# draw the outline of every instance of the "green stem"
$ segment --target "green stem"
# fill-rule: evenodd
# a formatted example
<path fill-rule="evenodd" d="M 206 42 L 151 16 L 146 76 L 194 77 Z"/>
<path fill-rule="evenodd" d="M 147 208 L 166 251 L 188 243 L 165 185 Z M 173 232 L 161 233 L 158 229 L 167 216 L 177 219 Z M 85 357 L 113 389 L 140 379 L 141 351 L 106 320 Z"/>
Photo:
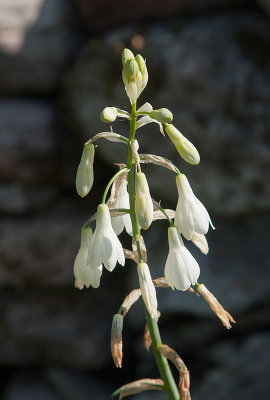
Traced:
<path fill-rule="evenodd" d="M 135 101 L 132 105 L 132 110 L 130 124 L 130 136 L 129 138 L 131 143 L 133 143 L 135 139 L 136 125 L 136 103 Z"/>
<path fill-rule="evenodd" d="M 107 194 L 110 188 L 110 187 L 117 177 L 124 172 L 125 172 L 129 169 L 126 168 L 124 168 L 122 169 L 115 174 L 111 179 L 107 185 L 104 192 L 101 203 L 105 204 Z"/>
<path fill-rule="evenodd" d="M 163 356 L 159 350 L 162 344 L 159 330 L 157 321 L 151 317 L 148 311 L 145 306 L 146 317 L 152 341 L 152 346 L 154 355 L 161 377 L 163 380 L 166 392 L 170 400 L 178 400 L 180 397 L 179 392 L 176 385 L 169 366 L 167 359 Z"/>
<path fill-rule="evenodd" d="M 152 199 L 154 205 L 159 208 L 159 209 L 165 216 L 170 224 L 171 227 L 175 225 L 174 224 L 170 217 L 168 215 L 165 209 L 156 201 Z"/>
<path fill-rule="evenodd" d="M 159 350 L 162 343 L 158 326 L 157 321 L 151 317 L 146 308 L 146 316 L 152 341 L 152 345 L 156 362 L 162 379 L 163 379 L 165 390 L 170 400 L 179 400 L 179 393 L 172 374 L 167 360 L 162 355 Z M 143 261 L 139 243 L 140 233 L 140 229 L 135 210 L 135 165 L 131 149 L 131 144 L 135 141 L 136 125 L 136 103 L 132 103 L 132 110 L 130 122 L 130 134 L 129 138 L 130 142 L 128 156 L 127 167 L 130 168 L 128 175 L 128 187 L 130 203 L 130 214 L 133 231 L 133 237 L 136 242 L 140 261 Z"/>

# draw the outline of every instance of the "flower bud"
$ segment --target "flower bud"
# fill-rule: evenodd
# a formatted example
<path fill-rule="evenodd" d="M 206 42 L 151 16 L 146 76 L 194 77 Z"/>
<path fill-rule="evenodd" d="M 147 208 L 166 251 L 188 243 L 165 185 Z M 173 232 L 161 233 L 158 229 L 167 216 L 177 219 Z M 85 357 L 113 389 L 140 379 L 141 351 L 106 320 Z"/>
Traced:
<path fill-rule="evenodd" d="M 139 70 L 138 64 L 137 63 L 133 57 L 132 59 L 128 59 L 125 63 L 123 67 L 123 72 L 122 74 L 125 85 L 127 85 L 131 83 L 136 83 L 137 78 Z"/>
<path fill-rule="evenodd" d="M 93 144 L 89 142 L 89 144 L 84 145 L 84 147 L 80 163 L 79 164 L 77 171 L 76 180 L 76 189 L 78 193 L 81 197 L 85 197 L 90 191 L 92 187 L 94 178 L 93 171 L 93 166 L 95 149 Z"/>
<path fill-rule="evenodd" d="M 115 366 L 118 368 L 122 368 L 122 338 L 123 320 L 123 316 L 120 314 L 115 314 L 113 317 L 111 332 L 111 351 Z"/>
<path fill-rule="evenodd" d="M 122 53 L 122 64 L 124 65 L 127 60 L 134 58 L 134 55 L 131 50 L 130 50 L 126 48 L 125 48 Z"/>
<path fill-rule="evenodd" d="M 135 59 L 137 63 L 142 76 L 142 81 L 140 91 L 140 94 L 146 86 L 148 81 L 148 73 L 145 61 L 141 55 L 139 54 L 137 54 L 135 58 Z"/>
<path fill-rule="evenodd" d="M 138 65 L 134 58 L 131 59 L 128 59 L 123 66 L 122 74 L 122 78 L 125 85 L 125 89 L 128 96 L 131 102 L 132 103 L 137 102 L 136 101 L 138 97 L 138 88 L 137 81 L 139 77 L 139 87 L 141 87 L 141 79 L 142 81 L 141 73 L 139 69 Z"/>
<path fill-rule="evenodd" d="M 177 150 L 183 159 L 190 164 L 195 165 L 197 165 L 200 161 L 200 156 L 195 146 L 186 138 L 171 124 L 166 124 L 165 127 L 166 132 L 175 146 Z"/>
<path fill-rule="evenodd" d="M 139 281 L 143 299 L 146 307 L 148 311 L 152 318 L 157 318 L 157 303 L 156 292 L 150 273 L 148 266 L 146 263 L 140 263 L 137 267 L 138 271 Z"/>
<path fill-rule="evenodd" d="M 110 123 L 115 121 L 117 117 L 117 108 L 115 107 L 107 107 L 101 112 L 100 117 L 103 122 Z"/>
<path fill-rule="evenodd" d="M 165 123 L 170 123 L 173 119 L 173 115 L 169 110 L 165 108 L 162 108 L 158 110 L 154 110 L 150 111 L 149 116 L 153 119 L 157 120 L 158 122 Z"/>
<path fill-rule="evenodd" d="M 135 204 L 135 209 L 139 225 L 144 229 L 148 229 L 152 222 L 153 218 L 153 204 L 150 193 L 146 177 L 144 173 L 138 172 L 135 177 L 135 191 L 136 195 Z"/>

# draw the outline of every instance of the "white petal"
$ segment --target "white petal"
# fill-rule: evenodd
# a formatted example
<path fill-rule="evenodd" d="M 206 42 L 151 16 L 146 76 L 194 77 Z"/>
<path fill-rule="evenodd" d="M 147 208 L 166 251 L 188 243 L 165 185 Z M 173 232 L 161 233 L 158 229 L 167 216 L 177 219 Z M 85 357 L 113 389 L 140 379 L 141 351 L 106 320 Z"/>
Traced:
<path fill-rule="evenodd" d="M 90 242 L 90 244 L 88 252 L 88 257 L 89 263 L 93 266 L 97 268 L 103 261 L 103 251 L 102 240 L 102 236 L 96 229 L 94 233 Z"/>
<path fill-rule="evenodd" d="M 124 227 L 124 223 L 123 216 L 118 216 L 116 217 L 112 217 L 111 221 L 114 232 L 118 235 L 123 231 Z"/>
<path fill-rule="evenodd" d="M 189 280 L 190 280 L 191 284 L 195 284 L 197 281 L 200 274 L 200 269 L 198 263 L 185 246 L 182 246 L 181 253 L 182 259 L 185 264 L 186 268 L 186 272 Z"/>
<path fill-rule="evenodd" d="M 194 223 L 192 215 L 190 208 L 190 204 L 188 202 L 184 201 L 179 197 L 179 199 L 176 210 L 175 216 L 175 220 L 174 222 L 179 231 L 179 233 L 182 233 L 184 237 L 188 240 L 190 240 L 194 231 Z"/>
<path fill-rule="evenodd" d="M 98 288 L 100 284 L 100 280 L 102 273 L 102 265 L 96 268 L 92 268 L 88 265 L 87 264 L 88 270 L 87 268 L 87 273 L 89 278 L 90 284 L 93 288 Z"/>
<path fill-rule="evenodd" d="M 200 249 L 203 254 L 208 254 L 209 249 L 207 241 L 205 235 L 194 232 L 192 236 L 191 241 Z"/>
<path fill-rule="evenodd" d="M 149 112 L 153 110 L 153 108 L 151 104 L 147 102 L 143 104 L 137 111 L 138 112 Z"/>
<path fill-rule="evenodd" d="M 129 213 L 124 215 L 116 217 L 111 217 L 111 220 L 112 226 L 116 234 L 118 235 L 123 231 L 124 227 L 125 227 L 128 234 L 132 236 L 132 226 L 130 217 Z M 130 208 L 129 197 L 126 182 L 123 182 L 123 184 L 118 197 L 116 201 L 111 208 L 113 209 L 120 208 L 128 209 Z"/>
<path fill-rule="evenodd" d="M 130 215 L 124 215 L 123 218 L 125 228 L 127 233 L 131 236 L 133 236 L 133 231 L 132 224 L 131 220 Z"/>
<path fill-rule="evenodd" d="M 114 247 L 114 242 L 110 233 L 114 232 L 112 233 L 115 235 L 116 239 L 117 237 L 114 231 L 112 229 L 112 232 L 106 232 L 106 235 L 103 235 L 102 239 L 103 257 L 103 263 L 106 269 L 111 272 L 115 267 L 117 262 L 117 251 L 115 245 Z"/>
<path fill-rule="evenodd" d="M 121 244 L 121 243 L 117 237 L 116 235 L 115 242 L 115 246 L 117 253 L 117 261 L 118 261 L 120 265 L 124 266 L 125 264 L 125 258 L 123 248 Z"/>
<path fill-rule="evenodd" d="M 137 121 L 136 128 L 138 129 L 143 126 L 150 123 L 154 123 L 158 124 L 160 128 L 160 132 L 164 135 L 164 133 L 162 123 L 161 123 L 156 120 L 151 118 L 151 117 L 147 115 L 142 117 Z"/>
<path fill-rule="evenodd" d="M 86 265 L 88 256 L 86 251 L 81 247 L 75 259 L 74 266 L 74 275 L 77 280 L 81 282 L 81 270 L 82 266 Z"/>

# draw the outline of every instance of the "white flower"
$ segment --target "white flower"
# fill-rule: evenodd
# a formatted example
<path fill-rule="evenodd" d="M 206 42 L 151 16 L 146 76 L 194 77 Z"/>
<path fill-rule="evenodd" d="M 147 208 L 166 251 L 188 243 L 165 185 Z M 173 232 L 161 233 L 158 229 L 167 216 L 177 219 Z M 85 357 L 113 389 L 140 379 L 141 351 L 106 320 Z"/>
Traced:
<path fill-rule="evenodd" d="M 121 265 L 125 265 L 125 259 L 123 249 L 121 244 L 117 236 L 112 227 L 111 222 L 109 210 L 107 204 L 100 204 L 97 210 L 96 229 L 91 239 L 89 249 L 89 262 L 93 267 L 97 267 L 103 263 L 106 269 L 110 271 L 114 270 L 117 260 Z"/>
<path fill-rule="evenodd" d="M 90 191 L 92 187 L 94 178 L 93 170 L 93 166 L 95 149 L 93 143 L 89 143 L 84 145 L 84 147 L 80 163 L 79 164 L 77 171 L 76 180 L 76 189 L 78 193 L 81 197 L 85 197 Z"/>
<path fill-rule="evenodd" d="M 153 204 L 150 193 L 148 185 L 147 180 L 144 173 L 138 172 L 135 177 L 135 192 L 136 196 L 135 203 L 135 210 L 139 225 L 144 229 L 146 229 L 151 225 L 153 218 Z"/>
<path fill-rule="evenodd" d="M 180 173 L 176 178 L 176 182 L 179 196 L 176 211 L 174 224 L 183 235 L 186 239 L 190 240 L 192 237 L 194 232 L 201 234 L 207 234 L 209 227 L 209 222 L 213 229 L 215 229 L 212 223 L 209 215 L 206 209 L 200 201 L 195 196 L 185 175 Z"/>
<path fill-rule="evenodd" d="M 125 228 L 127 233 L 131 236 L 133 235 L 132 225 L 131 221 L 130 216 L 129 214 L 123 214 L 125 215 L 114 217 L 112 216 L 111 220 L 112 226 L 116 234 L 119 235 L 123 230 L 125 226 Z M 111 209 L 115 209 L 120 208 L 129 209 L 130 207 L 129 198 L 129 194 L 128 194 L 126 181 L 123 181 L 119 194 L 118 198 L 117 199 L 111 208 Z"/>
<path fill-rule="evenodd" d="M 74 266 L 74 275 L 79 284 L 82 288 L 85 285 L 88 289 L 89 285 L 95 288 L 99 287 L 100 283 L 100 279 L 102 272 L 102 265 L 100 265 L 96 268 L 90 265 L 88 261 L 88 250 L 90 242 L 92 235 L 92 231 L 90 227 L 82 228 L 81 237 L 81 246 L 77 255 L 75 259 Z"/>
<path fill-rule="evenodd" d="M 171 287 L 180 290 L 187 290 L 191 285 L 196 283 L 200 273 L 200 269 L 198 263 L 184 245 L 180 235 L 178 233 L 176 227 L 170 227 L 168 230 L 169 252 L 165 266 L 164 274 L 166 280 Z"/>
<path fill-rule="evenodd" d="M 157 318 L 157 303 L 156 292 L 150 273 L 148 266 L 146 263 L 141 263 L 137 265 L 138 270 L 139 282 L 143 299 L 147 309 L 152 318 Z"/>

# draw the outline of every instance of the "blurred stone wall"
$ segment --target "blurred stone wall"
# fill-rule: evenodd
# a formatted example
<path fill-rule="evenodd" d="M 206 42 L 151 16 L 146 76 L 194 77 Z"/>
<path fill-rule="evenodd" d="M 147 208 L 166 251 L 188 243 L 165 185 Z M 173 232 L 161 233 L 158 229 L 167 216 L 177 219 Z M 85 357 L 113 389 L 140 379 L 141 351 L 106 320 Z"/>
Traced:
<path fill-rule="evenodd" d="M 191 372 L 193 399 L 268 399 L 270 366 L 269 357 L 269 317 L 270 295 L 269 281 L 270 165 L 269 115 L 270 97 L 270 30 L 267 1 L 260 0 L 257 4 L 243 0 L 169 1 L 161 4 L 150 1 L 144 3 L 72 0 L 0 0 L 0 298 L 0 341 L 1 397 L 5 400 L 63 400 L 106 399 L 116 387 L 133 379 L 158 376 L 151 355 L 146 353 L 142 344 L 143 324 L 142 304 L 138 303 L 126 318 L 124 330 L 124 361 L 122 371 L 113 368 L 109 347 L 111 318 L 128 291 L 137 286 L 136 271 L 132 263 L 103 274 L 100 288 L 78 291 L 73 288 L 73 263 L 80 241 L 80 228 L 99 203 L 105 183 L 115 170 L 112 163 L 126 160 L 118 145 L 99 141 L 95 161 L 95 183 L 90 196 L 83 200 L 75 194 L 74 182 L 83 142 L 94 134 L 109 128 L 99 121 L 99 113 L 105 106 L 114 105 L 127 109 L 128 103 L 121 81 L 121 51 L 126 46 L 146 56 L 149 73 L 149 84 L 139 103 L 149 100 L 155 108 L 168 107 L 174 114 L 175 125 L 200 149 L 201 163 L 198 167 L 186 166 L 177 156 L 171 143 L 161 136 L 158 129 L 149 125 L 137 132 L 142 152 L 159 154 L 173 160 L 188 176 L 195 192 L 210 211 L 216 230 L 208 233 L 210 252 L 207 258 L 191 248 L 201 267 L 201 281 L 209 287 L 237 320 L 237 325 L 227 333 L 202 300 L 191 294 L 158 289 L 161 331 L 164 340 L 183 356 Z M 168 249 L 166 224 L 160 221 L 145 236 L 152 275 L 156 278 L 162 275 Z M 167 207 L 174 208 L 177 199 L 173 175 L 154 166 L 148 166 L 144 168 L 148 176 L 153 197 Z M 116 132 L 127 135 L 128 123 L 121 121 L 113 126 Z M 165 398 L 162 393 L 146 393 L 137 399 Z M 123 236 L 124 247 L 129 247 L 128 237 Z"/>

